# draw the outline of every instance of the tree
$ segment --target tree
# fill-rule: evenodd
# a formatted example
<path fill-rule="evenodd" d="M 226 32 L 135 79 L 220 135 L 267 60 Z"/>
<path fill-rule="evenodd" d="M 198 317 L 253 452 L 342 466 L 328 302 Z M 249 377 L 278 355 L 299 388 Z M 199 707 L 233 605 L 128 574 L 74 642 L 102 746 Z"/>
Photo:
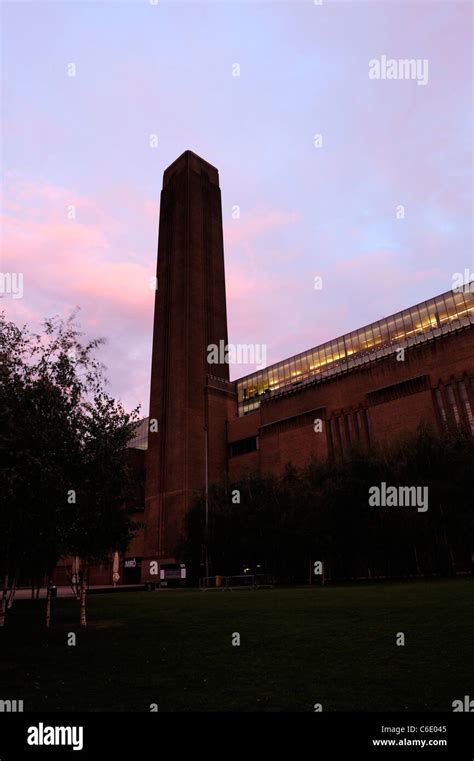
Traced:
<path fill-rule="evenodd" d="M 80 556 L 82 563 L 80 582 L 80 625 L 86 627 L 86 586 L 87 572 L 91 563 L 106 560 L 110 553 L 117 550 L 124 552 L 136 527 L 130 516 L 135 508 L 129 503 L 134 488 L 127 467 L 127 443 L 133 435 L 137 414 L 126 414 L 121 405 L 98 389 L 92 401 L 84 405 L 80 431 L 81 453 L 71 490 L 75 498 L 68 504 L 67 513 L 68 530 L 65 544 L 68 554 Z M 129 509 L 124 506 L 130 504 Z"/>
<path fill-rule="evenodd" d="M 129 414 L 105 393 L 103 367 L 94 354 L 104 341 L 95 339 L 84 344 L 73 314 L 67 322 L 57 318 L 46 320 L 42 334 L 31 334 L 26 327 L 18 328 L 0 314 L 0 439 L 2 503 L 0 509 L 0 568 L 3 587 L 0 609 L 0 626 L 4 624 L 7 607 L 12 602 L 19 573 L 29 573 L 32 579 L 47 578 L 46 623 L 48 627 L 51 615 L 51 575 L 60 558 L 73 548 L 82 547 L 85 558 L 101 557 L 109 551 L 111 544 L 116 548 L 125 547 L 133 528 L 122 503 L 127 489 L 126 448 L 138 416 L 138 409 Z M 81 483 L 81 505 L 88 517 L 86 522 L 73 495 L 78 491 Z M 85 612 L 85 590 L 81 606 Z M 80 541 L 80 529 L 85 534 Z"/>
<path fill-rule="evenodd" d="M 439 574 L 446 575 L 469 569 L 473 550 L 474 516 L 472 509 L 474 439 L 458 428 L 439 434 L 423 424 L 417 432 L 391 444 L 366 451 L 354 449 L 343 458 L 325 461 L 312 461 L 301 471 L 289 463 L 280 478 L 253 474 L 234 484 L 226 483 L 213 485 L 209 497 L 210 553 L 216 572 L 233 574 L 239 571 L 244 560 L 250 564 L 263 561 L 266 570 L 282 582 L 293 583 L 308 579 L 308 562 L 323 561 L 327 575 L 334 579 L 349 579 Z M 369 488 L 382 482 L 398 487 L 428 486 L 429 511 L 419 513 L 415 506 L 370 508 L 368 500 Z M 198 495 L 188 515 L 184 550 L 187 561 L 194 568 L 198 567 L 200 550 L 203 544 L 204 504 L 202 495 Z M 232 502 L 231 495 L 237 489 L 241 497 L 238 503 Z"/>

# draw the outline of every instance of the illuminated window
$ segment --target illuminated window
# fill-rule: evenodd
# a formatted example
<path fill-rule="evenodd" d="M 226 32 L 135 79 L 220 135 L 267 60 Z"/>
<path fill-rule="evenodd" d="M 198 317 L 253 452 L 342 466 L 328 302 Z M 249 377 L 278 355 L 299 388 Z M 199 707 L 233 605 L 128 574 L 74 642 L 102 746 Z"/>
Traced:
<path fill-rule="evenodd" d="M 348 358 L 352 358 L 356 354 L 358 350 L 358 343 L 356 339 L 357 335 L 356 331 L 346 335 L 345 338 L 345 344 Z"/>
<path fill-rule="evenodd" d="M 395 323 L 392 317 L 388 319 L 379 322 L 380 327 L 382 344 L 385 347 L 390 345 L 395 335 Z"/>
<path fill-rule="evenodd" d="M 466 300 L 462 291 L 452 293 L 452 295 L 456 306 L 457 314 L 461 322 L 469 322 L 469 306 Z"/>
<path fill-rule="evenodd" d="M 376 322 L 281 362 L 263 371 L 256 372 L 237 382 L 237 395 L 240 413 L 252 411 L 258 407 L 262 396 L 288 388 L 299 387 L 313 377 L 322 379 L 369 362 L 381 355 L 395 351 L 397 344 L 411 345 L 438 335 L 440 330 L 444 333 L 449 332 L 474 321 L 474 294 L 467 287 L 459 292 L 449 292 Z M 464 402 L 459 406 L 449 404 L 454 416 L 464 410 Z"/>
<path fill-rule="evenodd" d="M 426 303 L 429 317 L 430 325 L 431 330 L 436 330 L 440 325 L 438 314 L 438 303 L 436 299 L 432 299 L 427 302 Z"/>
<path fill-rule="evenodd" d="M 402 315 L 399 313 L 388 319 L 390 325 L 390 320 L 393 320 L 393 333 L 391 333 L 392 339 L 393 341 L 398 343 L 406 339 L 406 334 L 403 320 Z"/>
<path fill-rule="evenodd" d="M 373 333 L 373 348 L 375 349 L 379 348 L 382 343 L 382 333 L 381 329 L 380 322 L 376 323 L 374 323 L 372 327 Z"/>
<path fill-rule="evenodd" d="M 427 305 L 423 303 L 416 306 L 417 310 L 420 316 L 420 322 L 423 329 L 430 327 L 430 320 Z"/>
<path fill-rule="evenodd" d="M 423 314 L 420 314 L 418 305 L 415 305 L 409 310 L 413 321 L 413 335 L 418 336 L 423 333 Z"/>
<path fill-rule="evenodd" d="M 441 327 L 445 327 L 449 322 L 448 315 L 448 311 L 445 300 L 443 295 L 441 295 L 436 299 L 437 303 L 438 316 L 440 323 Z"/>
<path fill-rule="evenodd" d="M 360 335 L 361 345 L 361 350 L 365 353 L 372 350 L 374 345 L 374 338 L 372 328 L 372 326 L 368 326 L 363 328 L 359 331 Z"/>
<path fill-rule="evenodd" d="M 403 328 L 405 337 L 409 342 L 413 343 L 415 334 L 415 328 L 411 310 L 404 310 L 400 315 L 403 322 Z"/>
<path fill-rule="evenodd" d="M 447 320 L 450 325 L 458 320 L 458 316 L 456 304 L 452 293 L 444 294 L 444 298 L 446 306 L 447 316 Z"/>

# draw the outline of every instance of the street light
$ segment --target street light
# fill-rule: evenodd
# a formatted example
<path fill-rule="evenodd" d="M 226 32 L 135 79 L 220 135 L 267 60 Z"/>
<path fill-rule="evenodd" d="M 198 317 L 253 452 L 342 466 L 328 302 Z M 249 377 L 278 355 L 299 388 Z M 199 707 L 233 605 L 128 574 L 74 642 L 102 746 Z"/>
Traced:
<path fill-rule="evenodd" d="M 205 437 L 205 564 L 206 586 L 208 585 L 209 581 L 209 530 L 208 526 L 209 512 L 208 478 L 208 433 L 207 428 L 204 429 Z"/>

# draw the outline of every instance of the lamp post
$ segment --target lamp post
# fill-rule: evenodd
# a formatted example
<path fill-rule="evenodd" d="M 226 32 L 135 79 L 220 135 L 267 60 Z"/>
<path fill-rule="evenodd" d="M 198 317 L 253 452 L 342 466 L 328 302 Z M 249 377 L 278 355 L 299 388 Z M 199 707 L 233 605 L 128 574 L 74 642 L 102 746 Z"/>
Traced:
<path fill-rule="evenodd" d="M 209 529 L 208 525 L 209 513 L 208 478 L 208 433 L 207 426 L 204 430 L 205 436 L 205 564 L 206 586 L 208 585 L 209 581 Z"/>

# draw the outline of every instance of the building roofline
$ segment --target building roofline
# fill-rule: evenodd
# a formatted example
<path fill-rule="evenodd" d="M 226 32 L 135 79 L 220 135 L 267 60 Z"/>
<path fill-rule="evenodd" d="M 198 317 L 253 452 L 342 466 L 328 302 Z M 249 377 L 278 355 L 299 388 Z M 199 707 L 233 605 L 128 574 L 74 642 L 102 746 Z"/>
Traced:
<path fill-rule="evenodd" d="M 317 344 L 293 355 L 288 356 L 267 366 L 261 370 L 256 370 L 232 381 L 236 384 L 255 375 L 259 372 L 268 372 L 273 368 L 307 353 L 318 349 L 330 343 L 343 339 L 353 333 L 369 328 L 382 320 L 387 320 L 397 315 L 426 304 L 431 301 L 460 291 L 470 293 L 474 293 L 471 289 L 474 284 L 474 280 L 470 283 L 466 283 L 458 289 L 451 289 L 409 306 L 374 320 L 364 325 L 334 337 L 319 344 Z"/>
<path fill-rule="evenodd" d="M 190 149 L 186 149 L 183 153 L 178 156 L 170 165 L 166 167 L 163 174 L 167 173 L 171 169 L 178 163 L 190 155 L 198 159 L 198 161 L 214 170 L 214 171 L 218 173 L 217 167 L 213 165 L 209 162 Z"/>

